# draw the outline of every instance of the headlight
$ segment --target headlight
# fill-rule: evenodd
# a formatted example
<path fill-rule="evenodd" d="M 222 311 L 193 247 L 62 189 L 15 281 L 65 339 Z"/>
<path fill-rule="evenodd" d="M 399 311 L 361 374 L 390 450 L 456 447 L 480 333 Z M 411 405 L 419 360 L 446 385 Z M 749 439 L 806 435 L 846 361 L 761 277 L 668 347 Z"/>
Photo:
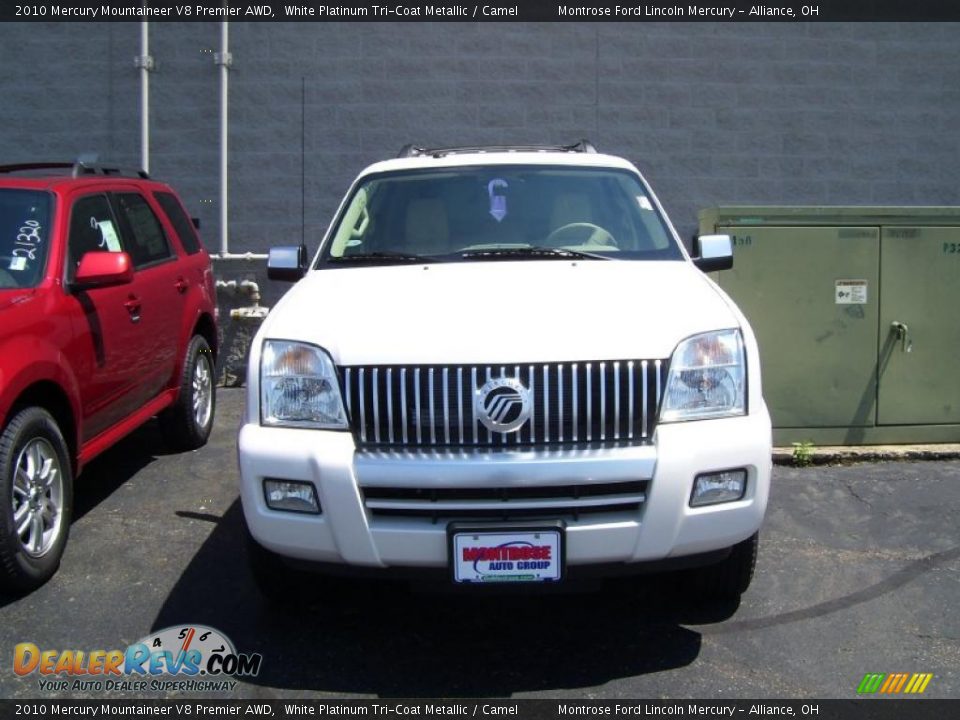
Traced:
<path fill-rule="evenodd" d="M 739 330 L 732 329 L 696 335 L 680 343 L 673 354 L 659 421 L 665 422 L 745 415 L 746 375 L 743 342 Z"/>
<path fill-rule="evenodd" d="M 319 347 L 296 342 L 266 340 L 263 346 L 260 368 L 261 421 L 263 425 L 331 429 L 346 429 L 348 425 L 334 366 L 328 354 Z"/>

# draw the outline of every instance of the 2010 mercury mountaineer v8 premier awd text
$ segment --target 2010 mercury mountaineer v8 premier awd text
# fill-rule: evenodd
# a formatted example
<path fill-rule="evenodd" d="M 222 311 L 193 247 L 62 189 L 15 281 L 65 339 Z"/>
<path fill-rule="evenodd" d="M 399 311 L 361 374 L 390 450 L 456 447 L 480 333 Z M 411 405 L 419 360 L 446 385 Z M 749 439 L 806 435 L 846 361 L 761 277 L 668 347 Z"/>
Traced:
<path fill-rule="evenodd" d="M 731 267 L 732 250 L 729 236 L 699 236 L 689 257 L 655 195 L 634 166 L 583 141 L 571 146 L 425 149 L 407 146 L 397 158 L 367 167 L 350 188 L 309 269 L 305 247 L 273 247 L 267 269 L 272 278 L 298 281 L 267 317 L 251 346 L 246 404 L 238 440 L 242 498 L 253 574 L 266 596 L 284 592 L 291 568 L 446 577 L 455 584 L 556 583 L 581 576 L 691 567 L 704 595 L 736 598 L 751 582 L 772 467 L 770 419 L 762 397 L 756 341 L 744 316 L 704 272 Z"/>

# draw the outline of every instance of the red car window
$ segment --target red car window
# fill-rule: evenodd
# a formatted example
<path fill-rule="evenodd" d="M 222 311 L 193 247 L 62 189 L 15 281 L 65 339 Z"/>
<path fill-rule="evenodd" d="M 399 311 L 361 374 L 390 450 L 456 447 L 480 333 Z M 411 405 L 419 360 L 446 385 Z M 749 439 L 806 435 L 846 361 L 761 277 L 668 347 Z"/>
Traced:
<path fill-rule="evenodd" d="M 135 267 L 139 268 L 172 257 L 172 252 L 159 220 L 145 199 L 139 193 L 118 193 L 116 198 L 121 224 L 126 225 L 128 244 L 127 249 Z"/>
<path fill-rule="evenodd" d="M 46 192 L 11 189 L 2 189 L 0 193 L 0 289 L 34 287 L 43 276 L 48 253 L 48 236 L 51 198 Z"/>
<path fill-rule="evenodd" d="M 88 252 L 121 252 L 123 248 L 115 220 L 106 196 L 99 194 L 80 198 L 74 203 L 71 214 L 68 247 L 67 281 L 72 281 L 73 275 L 83 256 Z"/>
<path fill-rule="evenodd" d="M 170 193 L 156 192 L 154 196 L 167 216 L 176 232 L 186 253 L 192 255 L 200 251 L 202 246 L 198 235 L 191 221 L 174 195 Z"/>

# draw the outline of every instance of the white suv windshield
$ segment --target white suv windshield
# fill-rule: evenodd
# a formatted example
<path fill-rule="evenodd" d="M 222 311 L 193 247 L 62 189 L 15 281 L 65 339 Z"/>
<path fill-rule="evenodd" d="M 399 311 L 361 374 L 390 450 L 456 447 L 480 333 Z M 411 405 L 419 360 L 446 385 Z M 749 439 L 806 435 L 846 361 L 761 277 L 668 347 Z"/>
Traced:
<path fill-rule="evenodd" d="M 335 224 L 320 259 L 319 266 L 423 260 L 438 262 L 576 256 L 601 259 L 680 260 L 682 255 L 638 177 L 630 172 L 604 168 L 500 165 L 385 173 L 365 178 L 357 185 Z"/>
<path fill-rule="evenodd" d="M 37 284 L 43 275 L 48 253 L 48 236 L 51 198 L 46 192 L 14 189 L 0 189 L 0 289 L 29 288 Z"/>

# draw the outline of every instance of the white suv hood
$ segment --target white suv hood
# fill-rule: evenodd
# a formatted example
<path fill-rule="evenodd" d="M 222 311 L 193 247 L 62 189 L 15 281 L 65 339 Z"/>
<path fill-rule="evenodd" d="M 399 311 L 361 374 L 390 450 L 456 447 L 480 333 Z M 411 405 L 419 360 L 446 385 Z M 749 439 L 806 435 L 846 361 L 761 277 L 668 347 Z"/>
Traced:
<path fill-rule="evenodd" d="M 739 321 L 709 280 L 687 261 L 550 261 L 509 261 L 343 268 L 309 272 L 274 308 L 261 329 L 260 338 L 297 340 L 319 345 L 330 352 L 336 364 L 423 364 L 556 362 L 601 359 L 667 359 L 681 339 L 700 332 L 739 326 Z"/>

